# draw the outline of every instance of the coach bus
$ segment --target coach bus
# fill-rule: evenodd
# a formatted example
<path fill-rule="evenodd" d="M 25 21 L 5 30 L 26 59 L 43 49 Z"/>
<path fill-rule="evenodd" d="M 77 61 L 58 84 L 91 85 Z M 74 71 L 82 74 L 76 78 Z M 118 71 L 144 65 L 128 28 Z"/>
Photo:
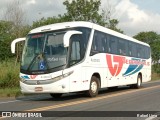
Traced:
<path fill-rule="evenodd" d="M 25 40 L 25 42 L 20 69 L 20 85 L 22 93 L 50 93 L 51 96 L 56 98 L 61 97 L 61 95 L 65 93 L 80 92 L 82 91 L 86 93 L 91 97 L 95 97 L 97 95 L 100 88 L 108 88 L 127 85 L 137 88 L 141 87 L 142 82 L 146 82 L 151 80 L 151 56 L 150 47 L 148 44 L 139 41 L 130 37 L 98 25 L 90 22 L 77 21 L 71 22 L 58 23 L 44 26 L 31 30 L 25 38 L 21 38 L 17 39 L 12 42 L 11 47 L 12 53 L 15 53 L 15 45 L 17 42 Z"/>

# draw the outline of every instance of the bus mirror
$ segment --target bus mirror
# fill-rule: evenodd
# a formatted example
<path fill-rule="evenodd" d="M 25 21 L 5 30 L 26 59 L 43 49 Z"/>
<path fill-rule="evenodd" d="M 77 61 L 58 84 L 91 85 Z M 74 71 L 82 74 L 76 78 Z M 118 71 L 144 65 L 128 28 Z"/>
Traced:
<path fill-rule="evenodd" d="M 82 34 L 82 32 L 73 30 L 66 32 L 64 35 L 63 39 L 64 47 L 68 47 L 69 45 L 70 37 L 75 34 Z"/>
<path fill-rule="evenodd" d="M 26 38 L 18 38 L 14 40 L 13 40 L 11 44 L 11 52 L 14 53 L 15 53 L 15 47 L 16 43 L 22 41 L 26 40 Z"/>

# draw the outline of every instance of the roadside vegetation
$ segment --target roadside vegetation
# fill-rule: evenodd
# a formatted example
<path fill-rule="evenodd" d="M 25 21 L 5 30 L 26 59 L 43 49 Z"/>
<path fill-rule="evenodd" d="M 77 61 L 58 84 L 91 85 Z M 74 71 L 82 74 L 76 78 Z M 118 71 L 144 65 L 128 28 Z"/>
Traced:
<path fill-rule="evenodd" d="M 156 73 L 152 73 L 152 77 L 151 75 L 152 81 L 159 80 L 160 80 L 160 74 Z"/>
<path fill-rule="evenodd" d="M 13 59 L 1 62 L 0 65 L 0 97 L 12 97 L 17 95 L 20 94 L 19 81 L 19 64 L 15 65 L 15 58 Z"/>
<path fill-rule="evenodd" d="M 13 88 L 8 88 L 0 89 L 0 97 L 18 97 L 18 96 L 22 95 L 20 91 L 20 88 L 18 87 L 11 87 Z"/>
<path fill-rule="evenodd" d="M 3 89 L 8 88 L 19 87 L 19 67 L 20 69 L 19 64 L 15 65 L 13 59 L 9 61 L 4 61 L 1 63 L 0 64 L 0 88 Z"/>
<path fill-rule="evenodd" d="M 114 8 L 108 3 L 104 9 L 100 9 L 101 1 L 102 0 L 66 0 L 62 3 L 66 8 L 67 12 L 62 15 L 55 16 L 46 18 L 43 17 L 39 20 L 33 22 L 32 25 L 27 25 L 25 21 L 27 21 L 26 18 L 25 10 L 22 8 L 19 0 L 15 0 L 15 1 L 9 3 L 6 7 L 6 11 L 4 11 L 4 19 L 0 21 L 0 96 L 15 96 L 20 93 L 19 84 L 19 72 L 21 56 L 24 43 L 22 42 L 17 44 L 16 47 L 16 53 L 15 55 L 11 54 L 10 45 L 12 41 L 14 39 L 26 36 L 29 31 L 34 28 L 41 26 L 60 22 L 75 21 L 89 21 L 103 26 L 121 33 L 125 33 L 126 32 L 122 30 L 117 27 L 119 23 L 119 21 L 118 20 L 113 18 L 112 15 L 116 12 Z M 152 80 L 159 80 L 160 78 L 160 62 L 159 64 L 160 56 L 160 35 L 153 31 L 149 31 L 145 32 L 141 32 L 134 36 L 134 38 L 147 43 L 151 45 L 152 54 L 151 52 L 153 66 L 152 67 Z M 53 4 L 57 4 L 54 2 L 53 0 Z"/>

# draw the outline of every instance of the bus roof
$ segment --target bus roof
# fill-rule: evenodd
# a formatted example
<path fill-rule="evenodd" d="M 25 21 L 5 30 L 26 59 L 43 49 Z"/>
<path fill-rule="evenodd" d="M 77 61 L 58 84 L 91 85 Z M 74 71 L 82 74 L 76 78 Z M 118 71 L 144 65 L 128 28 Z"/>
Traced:
<path fill-rule="evenodd" d="M 94 23 L 81 21 L 76 21 L 74 22 L 69 22 L 57 23 L 44 26 L 36 28 L 30 31 L 30 34 L 35 33 L 47 31 L 57 30 L 62 29 L 68 28 L 79 27 L 85 27 L 92 28 L 93 24 Z"/>
<path fill-rule="evenodd" d="M 92 28 L 99 31 L 109 34 L 114 36 L 119 37 L 123 39 L 125 39 L 138 43 L 148 46 L 149 46 L 148 44 L 140 41 L 128 36 L 112 30 L 101 26 L 90 22 L 80 21 L 75 21 L 71 22 L 68 22 L 58 23 L 47 25 L 40 27 L 34 29 L 29 32 L 29 34 L 31 34 L 43 32 L 47 31 L 58 30 L 68 28 L 79 27 L 83 27 Z"/>
<path fill-rule="evenodd" d="M 150 45 L 146 43 L 133 38 L 133 37 L 128 36 L 118 32 L 112 30 L 101 26 L 96 24 L 94 24 L 93 27 L 93 29 L 106 33 L 120 38 L 135 42 L 141 44 L 148 46 L 150 46 Z"/>

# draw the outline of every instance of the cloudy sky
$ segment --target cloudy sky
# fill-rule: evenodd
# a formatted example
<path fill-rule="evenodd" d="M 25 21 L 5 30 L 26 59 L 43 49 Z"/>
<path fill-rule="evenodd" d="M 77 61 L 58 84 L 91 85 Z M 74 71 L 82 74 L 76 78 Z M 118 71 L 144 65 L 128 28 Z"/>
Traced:
<path fill-rule="evenodd" d="M 114 12 L 113 13 L 112 18 L 118 19 L 119 23 L 118 27 L 124 31 L 124 33 L 130 36 L 136 35 L 138 33 L 144 31 L 154 31 L 160 34 L 160 9 L 159 0 L 106 0 L 101 0 L 102 5 L 101 8 L 106 8 L 107 6 L 107 1 L 108 1 L 110 5 L 111 5 Z M 39 19 L 43 17 L 48 17 L 57 16 L 58 14 L 62 14 L 66 12 L 65 5 L 64 7 L 63 2 L 65 0 L 19 0 L 22 7 L 26 13 L 28 24 L 31 24 L 33 20 L 34 21 Z M 7 5 L 13 1 L 14 0 L 0 0 L 0 19 L 3 19 L 4 13 L 5 10 Z"/>

